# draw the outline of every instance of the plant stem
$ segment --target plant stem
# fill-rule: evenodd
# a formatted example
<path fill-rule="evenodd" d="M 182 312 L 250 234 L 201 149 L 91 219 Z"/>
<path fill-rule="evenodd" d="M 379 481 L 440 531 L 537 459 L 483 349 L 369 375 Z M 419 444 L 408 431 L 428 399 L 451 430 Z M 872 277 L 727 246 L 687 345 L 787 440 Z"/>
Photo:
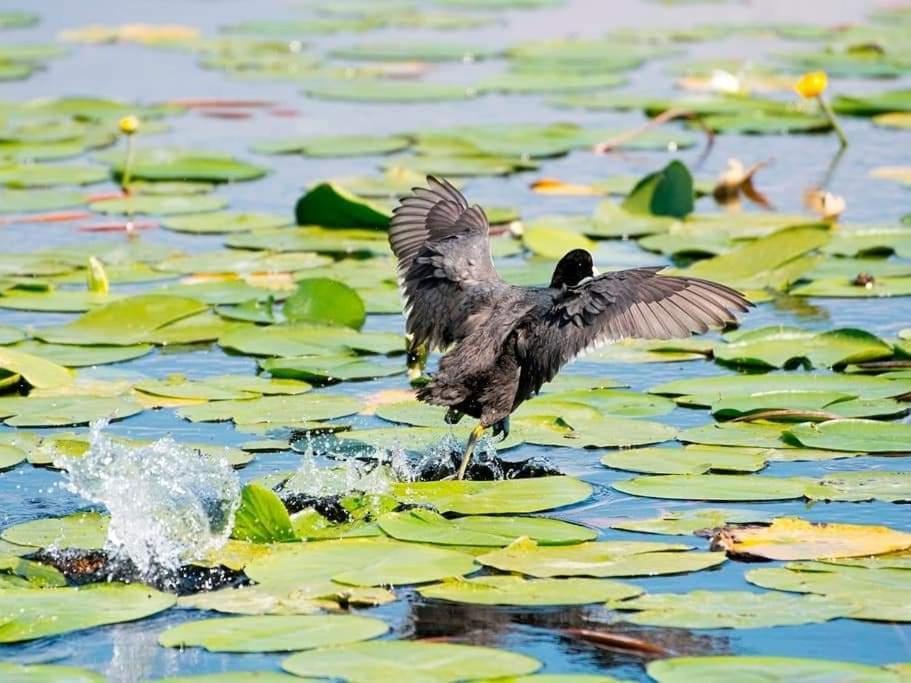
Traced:
<path fill-rule="evenodd" d="M 134 158 L 134 153 L 133 136 L 127 136 L 127 142 L 126 157 L 124 165 L 124 169 L 121 180 L 121 186 L 123 193 L 129 195 L 129 183 L 131 179 L 131 175 Z"/>
<path fill-rule="evenodd" d="M 817 96 L 817 100 L 823 112 L 831 124 L 837 136 L 842 147 L 848 147 L 848 140 L 844 131 L 836 118 L 834 113 L 827 101 L 821 95 Z"/>

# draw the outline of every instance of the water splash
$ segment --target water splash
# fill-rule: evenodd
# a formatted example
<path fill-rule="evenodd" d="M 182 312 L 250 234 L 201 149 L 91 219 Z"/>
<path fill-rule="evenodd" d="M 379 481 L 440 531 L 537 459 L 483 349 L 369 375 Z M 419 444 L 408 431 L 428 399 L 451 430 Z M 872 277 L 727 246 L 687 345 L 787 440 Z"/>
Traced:
<path fill-rule="evenodd" d="M 90 501 L 104 505 L 111 516 L 106 548 L 112 555 L 131 560 L 143 576 L 163 571 L 174 572 L 186 563 L 203 557 L 224 544 L 231 532 L 240 498 L 240 484 L 236 473 L 225 458 L 205 456 L 167 437 L 146 445 L 133 445 L 111 439 L 102 432 L 107 423 L 100 421 L 91 425 L 89 450 L 81 457 L 63 457 L 55 460 L 55 465 L 65 470 L 64 488 Z"/>

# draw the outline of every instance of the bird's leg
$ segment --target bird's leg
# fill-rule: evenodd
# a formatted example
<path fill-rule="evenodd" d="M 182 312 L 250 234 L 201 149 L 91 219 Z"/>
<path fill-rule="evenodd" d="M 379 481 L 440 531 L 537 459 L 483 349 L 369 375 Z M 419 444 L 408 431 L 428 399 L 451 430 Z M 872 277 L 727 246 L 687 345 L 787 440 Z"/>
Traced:
<path fill-rule="evenodd" d="M 464 413 L 458 410 L 453 407 L 449 407 L 446 414 L 444 419 L 446 424 L 453 425 L 458 424 L 460 420 L 464 417 Z"/>
<path fill-rule="evenodd" d="M 423 374 L 427 359 L 428 353 L 428 348 L 427 344 L 418 344 L 409 338 L 406 361 L 409 380 L 413 386 L 421 384 L 424 378 Z"/>
<path fill-rule="evenodd" d="M 457 476 L 457 480 L 462 480 L 468 467 L 477 441 L 483 434 L 486 428 L 483 423 L 479 423 L 471 432 L 460 465 Z"/>
<path fill-rule="evenodd" d="M 507 440 L 510 432 L 510 422 L 509 415 L 493 425 L 493 437 L 500 435 L 502 435 L 501 441 Z"/>

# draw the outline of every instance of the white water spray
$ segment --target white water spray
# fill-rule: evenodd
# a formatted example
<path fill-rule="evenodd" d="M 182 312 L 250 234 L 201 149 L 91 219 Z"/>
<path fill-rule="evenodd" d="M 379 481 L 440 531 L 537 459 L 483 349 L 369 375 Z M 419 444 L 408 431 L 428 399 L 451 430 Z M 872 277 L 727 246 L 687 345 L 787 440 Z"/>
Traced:
<path fill-rule="evenodd" d="M 157 570 L 175 571 L 183 564 L 201 558 L 222 546 L 229 537 L 240 498 L 240 481 L 226 458 L 205 456 L 166 437 L 146 445 L 137 446 L 115 441 L 102 433 L 107 422 L 99 421 L 91 426 L 89 448 L 83 456 L 75 458 L 64 457 L 55 461 L 55 465 L 65 470 L 65 488 L 91 501 L 106 506 L 111 516 L 106 549 L 117 556 L 129 558 L 143 576 Z"/>

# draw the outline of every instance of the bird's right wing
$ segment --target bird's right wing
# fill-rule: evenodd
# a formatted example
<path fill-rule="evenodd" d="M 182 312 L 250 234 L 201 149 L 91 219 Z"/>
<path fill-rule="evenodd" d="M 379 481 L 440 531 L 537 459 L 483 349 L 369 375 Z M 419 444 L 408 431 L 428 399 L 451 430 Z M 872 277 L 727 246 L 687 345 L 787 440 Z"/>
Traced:
<path fill-rule="evenodd" d="M 734 289 L 718 283 L 696 278 L 659 275 L 660 268 L 647 267 L 609 272 L 585 281 L 562 292 L 524 339 L 520 351 L 523 362 L 523 391 L 529 395 L 538 391 L 542 384 L 551 380 L 563 365 L 590 349 L 606 342 L 628 338 L 665 339 L 685 337 L 736 321 L 738 312 L 745 312 L 752 304 Z"/>
<path fill-rule="evenodd" d="M 432 348 L 443 348 L 467 336 L 471 331 L 472 321 L 481 322 L 497 298 L 497 293 L 510 287 L 499 278 L 492 261 L 489 240 L 489 224 L 483 210 L 477 205 L 469 206 L 463 195 L 447 181 L 428 176 L 427 187 L 418 187 L 394 209 L 389 231 L 389 242 L 398 261 L 399 278 L 407 308 L 406 328 L 417 344 L 427 343 Z"/>

